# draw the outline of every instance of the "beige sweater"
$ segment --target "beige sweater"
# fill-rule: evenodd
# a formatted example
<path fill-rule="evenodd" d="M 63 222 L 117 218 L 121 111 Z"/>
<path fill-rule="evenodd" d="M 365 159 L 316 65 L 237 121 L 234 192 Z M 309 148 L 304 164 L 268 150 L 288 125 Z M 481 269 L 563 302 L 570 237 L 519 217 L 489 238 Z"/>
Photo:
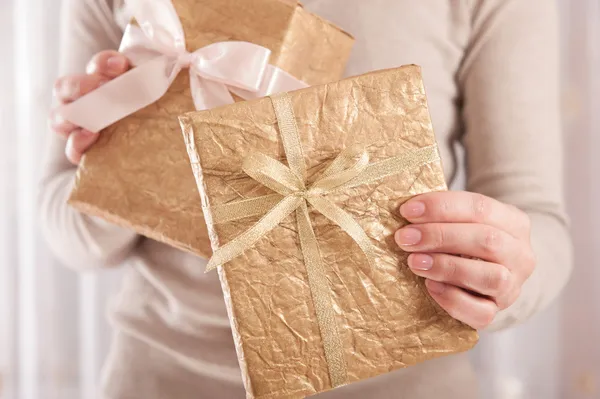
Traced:
<path fill-rule="evenodd" d="M 352 33 L 358 39 L 346 73 L 350 75 L 411 63 L 422 65 L 430 107 L 449 183 L 456 183 L 457 170 L 466 164 L 466 188 L 517 206 L 529 213 L 533 224 L 532 240 L 538 259 L 538 267 L 516 304 L 498 316 L 493 328 L 509 326 L 526 319 L 552 301 L 566 281 L 571 267 L 570 247 L 563 208 L 561 142 L 559 110 L 557 14 L 552 0 L 306 0 L 304 5 Z M 225 308 L 216 273 L 203 274 L 203 260 L 109 224 L 82 215 L 65 205 L 76 169 L 63 157 L 64 141 L 53 135 L 48 140 L 41 196 L 41 214 L 48 241 L 60 259 L 77 270 L 98 269 L 123 264 L 127 269 L 121 292 L 111 304 L 109 314 L 117 333 L 103 375 L 103 399 L 153 399 L 244 398 L 244 393 Z M 466 355 L 458 355 L 437 360 L 324 394 L 319 398 L 474 398 L 476 384 Z M 126 15 L 110 0 L 64 0 L 61 74 L 81 73 L 95 52 L 118 47 Z"/>

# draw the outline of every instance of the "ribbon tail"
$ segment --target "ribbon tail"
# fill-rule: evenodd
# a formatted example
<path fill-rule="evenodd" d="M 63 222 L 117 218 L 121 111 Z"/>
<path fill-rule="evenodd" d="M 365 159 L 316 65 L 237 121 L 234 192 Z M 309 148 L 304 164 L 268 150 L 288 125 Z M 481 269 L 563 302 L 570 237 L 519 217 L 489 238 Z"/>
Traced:
<path fill-rule="evenodd" d="M 274 109 L 282 142 L 289 167 L 299 180 L 304 182 L 306 174 L 306 166 L 300 137 L 294 113 L 293 106 L 291 99 L 287 93 L 283 93 L 271 97 L 272 104 Z"/>
<path fill-rule="evenodd" d="M 311 197 L 307 199 L 315 209 L 337 225 L 355 241 L 365 255 L 370 265 L 374 266 L 375 251 L 370 239 L 360 225 L 345 211 L 331 202 L 330 200 L 322 197 Z"/>
<path fill-rule="evenodd" d="M 291 196 L 284 198 L 254 225 L 239 236 L 216 250 L 207 265 L 206 273 L 226 263 L 240 255 L 245 251 L 253 246 L 263 237 L 278 225 L 289 215 L 304 201 L 301 197 Z"/>
<path fill-rule="evenodd" d="M 347 367 L 344 357 L 344 352 L 335 316 L 331 295 L 331 290 L 328 282 L 315 235 L 311 224 L 306 201 L 302 201 L 301 205 L 296 210 L 296 214 L 299 236 L 310 289 L 321 334 L 332 387 L 343 385 L 347 382 Z"/>
<path fill-rule="evenodd" d="M 60 115 L 66 120 L 87 130 L 96 133 L 116 122 L 155 102 L 165 94 L 180 69 L 173 70 L 169 73 L 170 62 L 167 56 L 159 56 L 110 81 L 72 103 L 62 106 L 59 110 Z"/>
<path fill-rule="evenodd" d="M 440 158 L 437 145 L 431 145 L 429 146 L 407 150 L 406 152 L 397 156 L 390 158 L 368 165 L 360 175 L 338 188 L 350 188 L 371 183 L 402 172 L 415 168 L 424 166 L 430 163 L 437 162 Z"/>
<path fill-rule="evenodd" d="M 193 69 L 190 69 L 190 85 L 192 96 L 196 110 L 204 110 L 234 103 L 234 100 L 225 84 L 202 78 L 193 71 Z"/>

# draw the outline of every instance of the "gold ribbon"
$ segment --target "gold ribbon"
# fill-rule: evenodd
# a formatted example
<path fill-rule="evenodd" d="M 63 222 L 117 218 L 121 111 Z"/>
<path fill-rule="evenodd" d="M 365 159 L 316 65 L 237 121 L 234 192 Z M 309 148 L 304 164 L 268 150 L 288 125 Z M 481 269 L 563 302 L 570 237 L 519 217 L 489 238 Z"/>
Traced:
<path fill-rule="evenodd" d="M 308 187 L 306 181 L 306 166 L 291 101 L 287 93 L 271 97 L 289 167 L 261 153 L 253 153 L 245 159 L 242 168 L 247 175 L 277 193 L 264 196 L 211 207 L 213 223 L 222 223 L 258 215 L 264 215 L 257 223 L 240 235 L 215 251 L 207 266 L 207 272 L 232 260 L 254 245 L 295 211 L 301 248 L 307 272 L 309 286 L 315 308 L 332 386 L 336 387 L 347 382 L 347 368 L 342 344 L 334 312 L 330 289 L 309 215 L 308 204 L 341 228 L 358 244 L 370 265 L 374 265 L 375 249 L 362 227 L 344 210 L 325 197 L 328 194 L 380 180 L 386 177 L 397 174 L 408 168 L 416 168 L 440 159 L 435 145 L 407 151 L 401 155 L 370 164 L 368 154 L 364 149 L 353 146 L 342 151 L 320 177 Z"/>

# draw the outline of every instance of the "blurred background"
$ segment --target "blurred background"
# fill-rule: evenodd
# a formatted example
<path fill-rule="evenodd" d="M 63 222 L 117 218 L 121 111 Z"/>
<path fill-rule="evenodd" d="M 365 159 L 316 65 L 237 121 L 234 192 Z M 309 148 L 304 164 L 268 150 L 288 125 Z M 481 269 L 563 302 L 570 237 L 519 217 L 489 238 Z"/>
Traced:
<path fill-rule="evenodd" d="M 105 321 L 105 303 L 119 283 L 120 270 L 110 270 L 95 274 L 76 274 L 62 267 L 47 250 L 38 232 L 36 210 L 36 185 L 39 173 L 38 163 L 46 133 L 46 117 L 51 101 L 51 87 L 57 73 L 60 0 L 0 0 L 0 341 L 0 399 L 94 399 L 98 375 L 110 341 L 110 330 Z M 600 290 L 600 263 L 595 256 L 600 239 L 600 158 L 600 61 L 600 0 L 558 0 L 561 10 L 564 113 L 568 200 L 576 251 L 576 268 L 568 288 L 551 308 L 518 328 L 484 337 L 472 355 L 479 368 L 483 399 L 579 399 L 600 398 Z"/>

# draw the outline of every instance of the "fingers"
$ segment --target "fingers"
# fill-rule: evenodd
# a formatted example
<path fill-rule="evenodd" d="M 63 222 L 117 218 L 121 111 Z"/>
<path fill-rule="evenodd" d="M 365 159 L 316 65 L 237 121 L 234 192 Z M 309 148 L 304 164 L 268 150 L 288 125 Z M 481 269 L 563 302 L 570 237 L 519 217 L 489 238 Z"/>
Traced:
<path fill-rule="evenodd" d="M 532 273 L 536 263 L 530 243 L 530 222 L 528 216 L 517 208 L 479 194 L 464 192 L 437 192 L 416 196 L 401 206 L 400 214 L 413 224 L 396 231 L 395 240 L 403 250 L 411 253 L 408 260 L 410 268 L 414 273 L 427 279 L 426 284 L 432 298 L 453 317 L 477 329 L 483 328 L 490 324 L 498 310 L 507 308 L 515 302 L 519 295 L 521 285 Z"/>
<path fill-rule="evenodd" d="M 62 103 L 69 103 L 77 99 L 95 89 L 109 80 L 107 78 L 100 75 L 70 75 L 59 79 L 55 82 L 54 91 L 55 97 Z"/>
<path fill-rule="evenodd" d="M 108 80 L 100 75 L 71 75 L 57 80 L 54 89 L 54 94 L 60 103 L 65 104 L 73 101 L 88 93 Z M 67 139 L 71 133 L 77 130 L 78 126 L 64 119 L 57 108 L 50 111 L 48 122 L 50 129 L 63 138 Z M 79 138 L 73 138 L 78 142 L 82 139 Z"/>
<path fill-rule="evenodd" d="M 54 88 L 54 95 L 61 104 L 69 103 L 74 101 L 97 88 L 108 81 L 126 72 L 130 66 L 128 59 L 121 53 L 109 50 L 97 53 L 88 64 L 86 69 L 87 74 L 65 76 L 56 80 Z M 68 140 L 64 151 L 67 157 L 73 164 L 78 164 L 83 154 L 97 139 L 98 135 L 84 130 L 63 118 L 58 109 L 53 109 L 49 117 L 49 126 L 55 133 Z"/>
<path fill-rule="evenodd" d="M 496 304 L 492 301 L 488 299 L 472 295 L 457 287 L 431 280 L 426 280 L 426 286 L 433 299 L 452 317 L 476 329 L 480 330 L 488 326 L 493 320 L 498 310 Z"/>
<path fill-rule="evenodd" d="M 445 192 L 435 192 L 419 195 L 404 203 L 400 208 L 400 214 L 412 223 L 450 222 L 461 223 L 477 223 L 490 225 L 517 237 L 528 238 L 530 229 L 529 220 L 526 214 L 515 207 L 504 204 L 494 199 L 479 194 L 461 191 L 454 192 L 449 191 Z"/>
<path fill-rule="evenodd" d="M 65 139 L 67 139 L 70 133 L 75 130 L 77 126 L 70 122 L 64 119 L 56 109 L 51 110 L 49 117 L 49 125 L 50 129 Z"/>
<path fill-rule="evenodd" d="M 511 299 L 514 286 L 514 277 L 507 268 L 498 264 L 445 254 L 411 254 L 408 258 L 408 265 L 415 274 L 431 280 L 460 287 L 477 293 L 492 298 L 500 309 L 504 309 L 512 304 Z"/>
<path fill-rule="evenodd" d="M 56 81 L 54 89 L 54 94 L 61 103 L 68 103 L 77 99 L 100 86 L 102 84 L 122 74 L 128 70 L 130 65 L 128 59 L 122 54 L 115 51 L 104 51 L 95 55 L 87 67 L 87 74 L 71 75 L 60 78 Z"/>
<path fill-rule="evenodd" d="M 65 154 L 69 160 L 74 164 L 78 164 L 80 161 L 82 156 L 89 147 L 96 142 L 98 138 L 98 134 L 94 133 L 81 129 L 77 129 L 71 133 L 68 137 L 67 143 L 65 149 Z"/>
<path fill-rule="evenodd" d="M 467 223 L 429 223 L 417 225 L 409 225 L 397 231 L 395 235 L 396 241 L 402 250 L 413 253 L 420 252 L 439 252 L 464 255 L 483 259 L 487 261 L 504 265 L 512 270 L 511 266 L 524 261 L 524 248 L 519 241 L 507 233 L 496 228 L 481 224 Z"/>
<path fill-rule="evenodd" d="M 85 71 L 89 74 L 93 74 L 100 75 L 106 78 L 112 79 L 122 74 L 128 70 L 130 66 L 128 59 L 123 54 L 113 50 L 108 50 L 97 53 L 88 64 Z"/>

